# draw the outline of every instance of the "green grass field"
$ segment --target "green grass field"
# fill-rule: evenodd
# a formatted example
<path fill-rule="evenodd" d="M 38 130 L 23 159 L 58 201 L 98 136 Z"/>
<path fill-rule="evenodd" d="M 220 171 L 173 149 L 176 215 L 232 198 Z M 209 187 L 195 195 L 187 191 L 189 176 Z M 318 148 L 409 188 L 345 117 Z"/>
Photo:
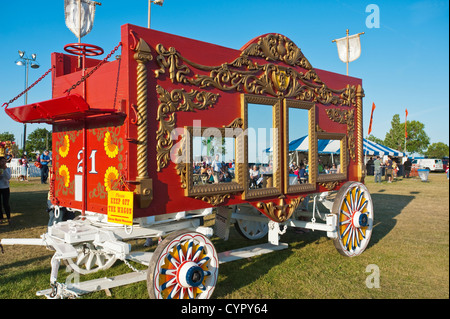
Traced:
<path fill-rule="evenodd" d="M 430 174 L 428 183 L 415 178 L 398 180 L 393 183 L 374 184 L 372 176 L 367 177 L 366 184 L 370 191 L 374 203 L 375 219 L 371 241 L 365 252 L 358 257 L 348 258 L 341 256 L 325 233 L 317 231 L 299 235 L 290 229 L 280 240 L 289 244 L 289 248 L 282 251 L 220 265 L 219 277 L 213 298 L 225 299 L 229 298 L 318 299 L 449 299 L 449 183 L 445 174 Z M 0 298 L 36 298 L 35 291 L 49 288 L 50 262 L 53 253 L 44 247 L 28 246 L 4 246 L 5 253 L 0 255 Z M 11 182 L 12 225 L 0 225 L 0 238 L 37 238 L 46 231 L 48 216 L 46 209 L 47 185 L 41 185 L 37 179 L 29 182 Z M 129 299 L 148 298 L 146 281 L 111 289 L 111 296 L 107 296 L 103 291 L 83 296 L 83 298 L 112 299 Z M 229 242 L 213 237 L 214 243 L 218 252 L 255 244 L 244 239 L 232 228 Z M 130 270 L 121 262 L 117 262 L 111 269 L 96 274 L 95 278 L 121 274 Z M 367 288 L 366 278 L 372 274 L 371 267 L 378 267 L 380 276 L 379 288 Z M 134 240 L 129 243 L 141 251 L 144 240 Z M 62 265 L 59 275 L 61 283 L 68 274 Z M 82 276 L 82 280 L 94 277 Z M 135 265 L 141 269 L 146 267 Z"/>

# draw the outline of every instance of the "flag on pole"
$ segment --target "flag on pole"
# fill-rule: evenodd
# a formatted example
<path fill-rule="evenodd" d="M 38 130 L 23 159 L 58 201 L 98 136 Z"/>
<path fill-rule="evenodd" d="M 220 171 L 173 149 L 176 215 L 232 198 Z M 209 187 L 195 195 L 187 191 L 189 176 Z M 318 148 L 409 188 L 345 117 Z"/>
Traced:
<path fill-rule="evenodd" d="M 349 62 L 352 62 L 359 58 L 361 53 L 360 35 L 364 34 L 364 32 L 349 36 L 349 31 L 347 28 L 346 33 L 346 37 L 340 38 L 331 41 L 336 43 L 338 52 L 339 59 L 347 65 L 347 76 L 348 74 L 348 66 Z"/>
<path fill-rule="evenodd" d="M 405 141 L 407 138 L 407 121 L 408 111 L 409 110 L 405 109 Z"/>
<path fill-rule="evenodd" d="M 368 134 L 369 136 L 372 130 L 372 128 L 373 114 L 376 107 L 374 103 L 375 102 L 373 102 L 371 114 L 369 128 L 368 130 Z"/>
<path fill-rule="evenodd" d="M 87 35 L 92 29 L 94 21 L 95 13 L 95 6 L 102 4 L 95 1 L 89 0 L 64 0 L 65 12 L 65 19 L 66 25 L 69 29 L 79 40 L 83 37 Z"/>

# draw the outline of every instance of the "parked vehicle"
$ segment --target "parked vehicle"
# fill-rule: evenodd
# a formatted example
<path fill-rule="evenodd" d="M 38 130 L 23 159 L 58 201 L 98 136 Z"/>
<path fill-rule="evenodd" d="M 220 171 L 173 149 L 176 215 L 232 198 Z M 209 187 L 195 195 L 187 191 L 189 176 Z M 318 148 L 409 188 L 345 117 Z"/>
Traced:
<path fill-rule="evenodd" d="M 413 167 L 416 167 L 420 169 L 428 169 L 432 172 L 445 172 L 444 168 L 443 163 L 441 159 L 415 159 L 412 161 Z"/>

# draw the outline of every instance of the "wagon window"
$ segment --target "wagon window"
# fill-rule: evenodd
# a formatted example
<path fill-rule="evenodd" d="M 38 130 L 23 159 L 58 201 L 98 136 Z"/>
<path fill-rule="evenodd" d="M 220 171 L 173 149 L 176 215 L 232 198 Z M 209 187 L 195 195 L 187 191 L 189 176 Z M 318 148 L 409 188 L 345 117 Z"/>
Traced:
<path fill-rule="evenodd" d="M 318 165 L 318 171 L 319 175 L 322 174 L 332 174 L 341 173 L 340 153 L 341 151 L 341 141 L 336 139 L 318 139 L 318 152 L 319 156 Z"/>
<path fill-rule="evenodd" d="M 316 176 L 315 171 L 316 164 L 313 160 L 315 157 L 315 148 L 311 147 L 315 138 L 315 126 L 314 115 L 315 109 L 313 103 L 286 100 L 284 105 L 285 111 L 285 135 L 284 139 L 285 147 L 285 185 L 286 193 L 292 193 L 313 190 Z"/>
<path fill-rule="evenodd" d="M 274 134 L 278 134 L 273 127 L 272 105 L 268 105 L 248 104 L 248 127 L 247 131 L 248 137 L 248 176 L 251 189 L 273 187 L 273 172 Z"/>
<path fill-rule="evenodd" d="M 318 165 L 317 169 L 318 175 L 317 182 L 328 182 L 346 179 L 347 173 L 347 155 L 346 138 L 345 134 L 317 132 L 317 139 Z"/>
<path fill-rule="evenodd" d="M 185 179 L 182 184 L 186 188 L 187 196 L 212 195 L 242 191 L 243 187 L 238 182 L 237 177 L 239 170 L 236 159 L 237 151 L 242 131 L 224 128 L 187 127 L 186 132 L 186 159 L 185 164 L 186 170 Z M 184 176 L 179 167 L 181 176 Z"/>
<path fill-rule="evenodd" d="M 277 195 L 281 193 L 281 176 L 279 167 L 281 163 L 281 135 L 280 118 L 281 104 L 280 99 L 257 96 L 253 96 L 243 95 L 244 128 L 245 136 L 243 166 L 243 182 L 246 190 L 244 194 L 244 199 Z"/>
<path fill-rule="evenodd" d="M 235 138 L 214 134 L 216 133 L 220 133 L 220 131 L 211 130 L 208 134 L 208 130 L 204 130 L 202 136 L 192 136 L 193 146 L 192 166 L 193 172 L 193 184 L 197 185 L 227 183 L 235 181 L 235 171 L 236 157 Z"/>

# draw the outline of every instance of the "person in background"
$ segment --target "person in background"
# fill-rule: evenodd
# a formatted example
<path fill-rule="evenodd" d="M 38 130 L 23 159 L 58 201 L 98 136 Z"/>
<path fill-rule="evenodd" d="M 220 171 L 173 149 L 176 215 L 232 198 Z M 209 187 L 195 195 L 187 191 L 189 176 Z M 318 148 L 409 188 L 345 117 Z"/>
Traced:
<path fill-rule="evenodd" d="M 49 170 L 48 165 L 49 164 L 51 160 L 49 156 L 49 151 L 47 150 L 45 150 L 43 154 L 40 157 L 40 162 L 42 166 L 41 169 L 41 184 L 45 184 L 47 183 L 48 175 Z"/>
<path fill-rule="evenodd" d="M 221 163 L 219 154 L 216 154 L 211 166 L 213 171 L 212 174 L 213 172 L 214 183 L 219 183 L 219 179 L 222 167 L 222 161 Z"/>
<path fill-rule="evenodd" d="M 302 164 L 301 163 L 300 168 L 298 171 L 298 179 L 300 184 L 307 183 L 307 179 L 308 179 L 307 173 L 304 165 Z"/>
<path fill-rule="evenodd" d="M 253 164 L 252 169 L 249 170 L 250 183 L 249 188 L 254 188 L 258 187 L 258 181 L 260 177 L 260 173 L 258 168 L 255 164 L 254 166 Z"/>
<path fill-rule="evenodd" d="M 20 176 L 19 177 L 19 181 L 28 181 L 27 177 L 28 163 L 27 156 L 24 154 L 20 160 L 21 170 Z"/>
<path fill-rule="evenodd" d="M 11 224 L 9 197 L 10 199 L 10 188 L 9 181 L 11 178 L 11 169 L 6 166 L 8 160 L 4 157 L 0 157 L 0 223 L 4 223 L 3 214 L 3 208 L 6 214 L 8 224 Z"/>
<path fill-rule="evenodd" d="M 375 183 L 381 183 L 382 175 L 382 164 L 379 156 L 376 156 L 376 158 L 374 162 L 373 163 L 374 167 Z"/>
<path fill-rule="evenodd" d="M 393 177 L 393 162 L 391 157 L 389 156 L 388 155 L 388 160 L 386 162 L 386 175 L 388 179 L 388 183 L 392 183 Z"/>
<path fill-rule="evenodd" d="M 412 163 L 410 159 L 409 160 L 409 156 L 406 161 L 404 163 L 404 175 L 403 177 L 409 178 L 410 176 Z"/>

